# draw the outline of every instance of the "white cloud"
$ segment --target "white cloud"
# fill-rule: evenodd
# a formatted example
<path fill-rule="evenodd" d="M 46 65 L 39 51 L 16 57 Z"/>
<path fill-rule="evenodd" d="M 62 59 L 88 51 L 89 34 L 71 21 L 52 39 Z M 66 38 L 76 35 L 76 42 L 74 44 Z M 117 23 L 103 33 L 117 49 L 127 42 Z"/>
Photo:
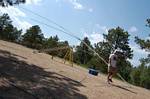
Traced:
<path fill-rule="evenodd" d="M 150 36 L 149 36 L 145 38 L 147 39 L 145 40 L 150 40 Z"/>
<path fill-rule="evenodd" d="M 75 9 L 79 10 L 83 10 L 84 9 L 83 5 L 76 0 L 69 0 L 69 1 L 73 6 Z"/>
<path fill-rule="evenodd" d="M 103 35 L 99 33 L 94 33 L 90 35 L 91 38 L 91 42 L 92 44 L 97 43 L 104 40 Z"/>
<path fill-rule="evenodd" d="M 7 8 L 0 7 L 0 12 L 3 13 L 8 13 L 10 15 L 8 16 L 19 17 L 17 16 L 21 17 L 19 16 L 23 17 L 26 17 L 26 14 L 17 8 L 13 7 L 5 7 Z"/>
<path fill-rule="evenodd" d="M 77 42 L 77 45 L 80 45 L 81 42 Z"/>
<path fill-rule="evenodd" d="M 92 44 L 97 43 L 104 40 L 104 39 L 102 34 L 93 32 L 94 33 L 90 34 L 84 33 L 84 37 L 88 37 Z"/>
<path fill-rule="evenodd" d="M 103 33 L 108 34 L 108 28 L 106 26 L 102 26 L 99 24 L 95 24 L 95 28 L 97 28 L 101 31 L 99 32 L 105 32 Z"/>
<path fill-rule="evenodd" d="M 149 55 L 147 54 L 149 53 L 144 50 L 140 48 L 136 45 L 130 45 L 131 49 L 135 52 L 133 53 L 138 53 L 144 55 Z"/>
<path fill-rule="evenodd" d="M 0 12 L 1 14 L 6 13 L 9 15 L 12 20 L 14 25 L 20 29 L 24 29 L 22 30 L 24 31 L 31 26 L 32 26 L 29 22 L 21 20 L 20 18 L 22 18 L 26 17 L 26 14 L 17 8 L 13 7 L 8 7 L 6 8 L 0 7 Z"/>
<path fill-rule="evenodd" d="M 91 8 L 88 9 L 89 12 L 93 12 L 93 9 Z"/>
<path fill-rule="evenodd" d="M 129 59 L 127 60 L 131 62 L 131 63 L 134 67 L 139 65 L 140 63 L 139 59 L 133 58 L 134 59 Z"/>
<path fill-rule="evenodd" d="M 88 37 L 92 44 L 97 43 L 103 41 L 104 41 L 103 34 L 103 33 L 107 34 L 108 32 L 108 28 L 106 26 L 102 26 L 99 24 L 95 24 L 93 27 L 93 29 L 91 30 L 86 29 L 82 28 L 81 31 L 83 33 L 83 37 Z M 91 23 L 88 27 L 92 27 L 92 25 Z M 92 33 L 91 34 L 91 32 L 92 32 Z"/>
<path fill-rule="evenodd" d="M 26 4 L 29 5 L 33 4 L 36 5 L 40 5 L 42 0 L 26 0 Z"/>
<path fill-rule="evenodd" d="M 132 60 L 128 60 L 135 66 L 138 66 L 140 63 L 139 59 L 147 57 L 147 56 L 149 53 L 144 50 L 141 49 L 137 46 L 139 45 L 134 44 L 136 45 L 130 45 L 130 46 L 133 51 L 133 55 L 134 55 Z"/>
<path fill-rule="evenodd" d="M 74 9 L 79 10 L 85 10 L 83 11 L 93 12 L 93 8 L 87 7 L 82 4 L 79 2 L 81 0 L 55 0 L 56 2 L 57 3 L 61 1 L 64 1 L 68 3 L 72 6 L 73 6 Z"/>
<path fill-rule="evenodd" d="M 93 25 L 91 22 L 88 22 L 88 24 L 87 28 L 81 28 L 81 31 L 79 32 L 83 33 L 83 37 L 88 37 L 91 42 L 91 44 L 94 44 L 100 42 L 105 41 L 104 36 L 103 38 L 103 34 L 108 34 L 108 27 L 107 26 L 103 26 L 99 24 L 98 23 Z M 91 31 L 90 29 L 89 31 L 89 26 L 91 28 L 92 27 Z"/>
<path fill-rule="evenodd" d="M 60 0 L 55 0 L 57 2 Z"/>
<path fill-rule="evenodd" d="M 108 28 L 106 26 L 102 26 L 100 27 L 107 35 L 108 31 Z"/>
<path fill-rule="evenodd" d="M 131 33 L 134 33 L 138 31 L 138 30 L 135 26 L 131 26 L 133 27 L 130 27 L 128 31 Z"/>
<path fill-rule="evenodd" d="M 84 33 L 84 37 L 88 37 L 89 39 L 89 35 L 86 33 Z"/>
<path fill-rule="evenodd" d="M 98 28 L 101 28 L 100 24 L 96 24 L 94 25 Z"/>
<path fill-rule="evenodd" d="M 32 26 L 29 22 L 22 20 L 18 18 L 13 18 L 14 20 L 13 21 L 16 26 L 20 29 L 23 29 L 23 32 L 27 31 L 25 30 Z"/>

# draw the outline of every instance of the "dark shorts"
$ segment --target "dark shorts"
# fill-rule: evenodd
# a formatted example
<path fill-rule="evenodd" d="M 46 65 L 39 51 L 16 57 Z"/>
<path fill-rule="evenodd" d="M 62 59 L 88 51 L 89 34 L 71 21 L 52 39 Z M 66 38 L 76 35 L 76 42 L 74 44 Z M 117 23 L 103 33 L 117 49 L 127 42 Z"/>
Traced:
<path fill-rule="evenodd" d="M 117 68 L 116 67 L 108 66 L 108 73 L 116 73 L 117 72 Z"/>

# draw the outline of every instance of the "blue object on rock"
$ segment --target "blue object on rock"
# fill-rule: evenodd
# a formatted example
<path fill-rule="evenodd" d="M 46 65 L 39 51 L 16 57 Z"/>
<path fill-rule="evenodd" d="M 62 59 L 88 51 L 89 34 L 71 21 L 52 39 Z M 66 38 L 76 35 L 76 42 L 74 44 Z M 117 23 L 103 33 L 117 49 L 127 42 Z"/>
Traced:
<path fill-rule="evenodd" d="M 98 71 L 94 69 L 89 69 L 89 74 L 91 74 L 97 76 L 98 75 Z"/>

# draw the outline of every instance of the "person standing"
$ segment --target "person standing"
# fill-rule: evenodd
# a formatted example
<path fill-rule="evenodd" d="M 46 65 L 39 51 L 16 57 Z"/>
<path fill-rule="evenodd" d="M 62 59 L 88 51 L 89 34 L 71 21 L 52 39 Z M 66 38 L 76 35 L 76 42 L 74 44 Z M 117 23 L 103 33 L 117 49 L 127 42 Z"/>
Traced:
<path fill-rule="evenodd" d="M 117 60 L 118 56 L 117 58 L 117 53 L 120 51 L 116 50 L 111 54 L 110 53 L 109 59 L 108 68 L 108 72 L 107 81 L 109 85 L 112 81 L 113 83 L 112 78 L 115 74 L 116 76 L 117 70 Z"/>

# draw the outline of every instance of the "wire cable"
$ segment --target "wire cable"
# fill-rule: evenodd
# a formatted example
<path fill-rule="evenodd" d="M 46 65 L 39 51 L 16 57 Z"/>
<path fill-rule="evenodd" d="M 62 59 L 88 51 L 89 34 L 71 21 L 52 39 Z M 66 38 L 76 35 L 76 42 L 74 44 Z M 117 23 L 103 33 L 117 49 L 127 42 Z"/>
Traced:
<path fill-rule="evenodd" d="M 108 64 L 105 60 L 105 59 L 100 56 L 97 52 L 88 45 L 87 44 L 87 43 L 82 40 L 78 37 L 74 35 L 75 34 L 71 32 L 67 29 L 53 21 L 49 19 L 34 12 L 28 9 L 21 7 L 20 8 L 33 14 L 46 20 L 49 21 L 49 22 L 54 24 L 59 27 L 59 28 L 52 26 L 43 22 L 37 21 L 39 20 L 32 19 L 32 20 L 37 22 L 38 23 L 42 24 L 48 27 L 56 30 L 64 33 L 70 36 L 75 38 L 80 41 L 84 43 L 89 49 L 90 50 L 95 53 L 93 54 L 96 55 L 107 65 Z M 123 81 L 127 82 L 120 74 L 118 75 Z M 59 29 L 60 28 L 62 29 Z"/>

